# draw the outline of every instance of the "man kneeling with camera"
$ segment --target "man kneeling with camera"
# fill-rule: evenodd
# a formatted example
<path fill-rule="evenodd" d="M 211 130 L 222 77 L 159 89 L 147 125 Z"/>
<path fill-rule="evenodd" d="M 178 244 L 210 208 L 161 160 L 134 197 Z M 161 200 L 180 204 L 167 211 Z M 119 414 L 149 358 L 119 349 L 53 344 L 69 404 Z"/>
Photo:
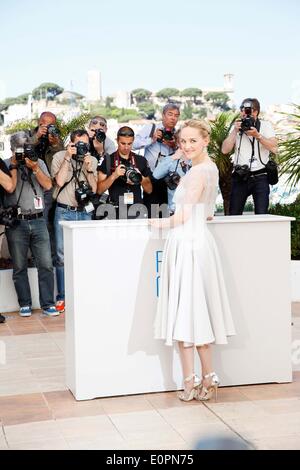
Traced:
<path fill-rule="evenodd" d="M 115 210 L 109 211 L 108 218 L 129 219 L 148 217 L 148 213 L 147 208 L 143 205 L 142 192 L 142 188 L 145 193 L 150 194 L 152 190 L 152 184 L 150 179 L 151 173 L 146 158 L 131 152 L 134 139 L 134 131 L 129 127 L 125 126 L 120 128 L 117 134 L 117 140 L 118 150 L 111 155 L 106 155 L 103 161 L 98 168 L 98 181 L 97 190 L 98 194 L 102 194 L 108 190 L 111 204 L 113 205 Z M 102 209 L 100 205 L 97 213 Z"/>
<path fill-rule="evenodd" d="M 271 169 L 272 163 L 269 158 L 270 152 L 277 153 L 277 141 L 271 123 L 257 119 L 260 112 L 260 104 L 258 100 L 254 98 L 248 98 L 242 101 L 240 108 L 241 118 L 235 122 L 231 133 L 224 141 L 222 147 L 222 154 L 229 154 L 235 145 L 234 166 L 234 171 L 232 177 L 232 185 L 229 211 L 231 215 L 242 215 L 245 204 L 248 196 L 253 195 L 255 214 L 266 214 L 268 211 L 270 189 L 268 184 L 276 184 L 276 179 L 270 178 L 269 169 Z"/>
<path fill-rule="evenodd" d="M 66 150 L 56 153 L 53 157 L 51 170 L 52 176 L 56 180 L 56 185 L 53 196 L 57 201 L 54 224 L 55 229 L 56 249 L 56 261 L 57 297 L 56 308 L 60 311 L 64 311 L 65 307 L 64 264 L 63 230 L 59 222 L 62 220 L 70 221 L 85 220 L 91 220 L 94 209 L 93 200 L 97 187 L 97 159 L 89 154 L 89 136 L 86 130 L 80 129 L 71 133 L 70 142 Z"/>
<path fill-rule="evenodd" d="M 38 273 L 39 291 L 40 304 L 44 314 L 48 316 L 55 316 L 59 314 L 54 305 L 54 276 L 51 255 L 50 241 L 46 223 L 43 212 L 44 206 L 44 191 L 51 189 L 52 185 L 51 179 L 44 162 L 36 156 L 34 145 L 29 142 L 29 134 L 22 131 L 11 136 L 11 142 L 12 157 L 8 161 L 9 167 L 16 190 L 11 194 L 5 193 L 5 205 L 7 209 L 6 224 L 6 234 L 9 250 L 13 264 L 13 279 L 20 307 L 19 316 L 27 317 L 31 315 L 32 302 L 27 270 L 28 264 L 27 257 L 29 248 L 31 250 Z"/>

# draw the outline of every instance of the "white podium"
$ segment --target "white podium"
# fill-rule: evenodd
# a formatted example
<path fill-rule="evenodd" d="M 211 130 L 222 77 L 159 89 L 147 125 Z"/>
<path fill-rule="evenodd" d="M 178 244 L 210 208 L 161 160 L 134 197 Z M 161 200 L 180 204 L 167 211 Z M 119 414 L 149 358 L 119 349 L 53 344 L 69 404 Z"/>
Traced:
<path fill-rule="evenodd" d="M 66 355 L 67 385 L 77 400 L 82 400 L 102 397 L 182 389 L 182 376 L 179 358 L 176 348 L 168 347 L 161 341 L 153 339 L 153 325 L 159 288 L 160 272 L 164 239 L 154 239 L 158 231 L 150 231 L 146 220 L 63 222 L 65 255 L 66 305 Z M 218 216 L 208 224 L 219 248 L 237 335 L 229 339 L 229 344 L 225 346 L 214 346 L 214 367 L 220 377 L 222 386 L 261 383 L 292 381 L 291 348 L 290 240 L 290 218 L 269 215 L 259 216 L 244 216 L 226 217 Z"/>

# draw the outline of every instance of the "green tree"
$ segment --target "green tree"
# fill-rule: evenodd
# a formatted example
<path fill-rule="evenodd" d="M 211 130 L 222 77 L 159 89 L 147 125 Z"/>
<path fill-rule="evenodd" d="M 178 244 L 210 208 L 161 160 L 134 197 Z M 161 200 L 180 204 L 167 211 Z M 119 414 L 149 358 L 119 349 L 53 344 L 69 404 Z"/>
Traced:
<path fill-rule="evenodd" d="M 58 85 L 54 83 L 50 83 L 46 82 L 47 83 L 43 83 L 36 88 L 32 91 L 33 98 L 36 100 L 43 99 L 54 100 L 55 97 L 64 91 L 64 89 Z"/>
<path fill-rule="evenodd" d="M 170 100 L 171 97 L 179 96 L 180 92 L 178 89 L 174 88 L 166 88 L 159 90 L 156 94 L 157 97 L 162 98 L 168 100 Z"/>
<path fill-rule="evenodd" d="M 133 89 L 131 93 L 137 104 L 148 101 L 150 97 L 152 94 L 152 92 L 146 89 L 142 88 Z"/>
<path fill-rule="evenodd" d="M 231 187 L 231 176 L 233 165 L 230 157 L 233 153 L 234 149 L 228 154 L 224 155 L 221 150 L 222 144 L 228 135 L 233 122 L 237 119 L 238 114 L 234 114 L 231 112 L 223 112 L 216 117 L 215 121 L 211 123 L 211 129 L 210 142 L 208 148 L 208 152 L 210 156 L 216 164 L 219 170 L 219 185 L 223 200 L 224 208 L 224 214 L 229 216 L 229 207 Z"/>
<path fill-rule="evenodd" d="M 113 97 L 107 96 L 105 100 L 105 107 L 110 108 L 112 107 L 112 102 L 113 104 L 114 99 Z"/>
<path fill-rule="evenodd" d="M 138 105 L 138 109 L 142 116 L 143 116 L 147 119 L 154 119 L 156 110 L 156 106 L 151 103 L 144 102 Z"/>
<path fill-rule="evenodd" d="M 229 99 L 228 95 L 224 92 L 210 92 L 205 95 L 205 99 L 213 105 L 213 107 L 218 108 L 224 111 L 228 111 L 230 109 L 227 103 L 228 103 Z"/>
<path fill-rule="evenodd" d="M 187 88 L 180 92 L 180 96 L 185 97 L 191 97 L 196 105 L 196 102 L 197 98 L 202 96 L 202 90 L 198 88 Z"/>
<path fill-rule="evenodd" d="M 291 189 L 297 186 L 300 180 L 300 105 L 295 105 L 296 110 L 294 114 L 290 115 L 294 120 L 294 131 L 286 135 L 284 139 L 279 142 L 279 153 L 278 160 L 280 168 L 279 174 L 287 177 L 286 181 L 289 188 Z"/>
<path fill-rule="evenodd" d="M 0 103 L 0 112 L 10 106 L 16 104 L 26 104 L 28 100 L 29 93 L 25 93 L 16 97 L 9 97 Z"/>
<path fill-rule="evenodd" d="M 199 108 L 196 112 L 196 115 L 199 119 L 203 119 L 207 117 L 207 109 L 204 107 Z"/>
<path fill-rule="evenodd" d="M 181 119 L 185 120 L 192 119 L 194 114 L 194 109 L 191 103 L 186 103 L 184 106 L 182 111 L 181 112 Z"/>

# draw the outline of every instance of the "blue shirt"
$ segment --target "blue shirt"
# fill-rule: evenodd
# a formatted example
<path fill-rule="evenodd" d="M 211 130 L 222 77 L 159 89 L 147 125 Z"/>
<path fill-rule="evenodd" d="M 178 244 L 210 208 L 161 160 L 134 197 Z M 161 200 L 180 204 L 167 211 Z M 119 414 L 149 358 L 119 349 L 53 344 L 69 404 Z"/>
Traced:
<path fill-rule="evenodd" d="M 152 130 L 153 124 L 145 125 L 136 136 L 133 145 L 133 150 L 145 149 L 144 155 L 148 162 L 150 168 L 153 173 L 159 155 L 163 156 L 168 156 L 174 154 L 174 149 L 167 146 L 162 143 L 154 142 L 150 136 Z M 153 133 L 157 129 L 163 129 L 164 127 L 162 123 L 156 124 Z"/>
<path fill-rule="evenodd" d="M 180 177 L 184 176 L 186 172 L 182 169 L 182 162 L 185 163 L 182 159 L 178 160 L 173 160 L 170 155 L 161 159 L 156 167 L 153 172 L 153 177 L 156 179 L 161 179 L 167 176 L 171 172 L 176 171 Z M 175 191 L 167 188 L 168 192 L 168 206 L 170 211 L 173 212 L 175 211 L 175 203 L 173 203 L 173 199 Z M 189 167 L 186 168 L 189 169 Z"/>

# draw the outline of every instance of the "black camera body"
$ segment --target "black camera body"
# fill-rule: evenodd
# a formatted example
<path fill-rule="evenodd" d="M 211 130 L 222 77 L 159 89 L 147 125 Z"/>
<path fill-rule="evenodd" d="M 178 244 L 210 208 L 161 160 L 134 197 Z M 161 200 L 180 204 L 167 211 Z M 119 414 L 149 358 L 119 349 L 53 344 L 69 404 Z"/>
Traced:
<path fill-rule="evenodd" d="M 53 137 L 58 137 L 60 134 L 59 129 L 53 124 L 49 124 L 47 127 L 47 134 L 50 135 L 55 136 Z"/>
<path fill-rule="evenodd" d="M 80 181 L 79 183 L 79 187 L 75 190 L 75 197 L 79 207 L 83 207 L 87 205 L 92 200 L 95 195 L 95 194 L 92 190 L 92 189 L 88 183 L 84 181 Z"/>
<path fill-rule="evenodd" d="M 44 156 L 44 155 L 48 148 L 49 144 L 49 135 L 51 135 L 55 137 L 59 137 L 60 133 L 57 127 L 53 124 L 49 124 L 48 126 L 47 124 L 47 133 L 44 135 L 39 139 L 39 143 L 37 145 L 38 153 L 40 153 L 41 157 Z"/>
<path fill-rule="evenodd" d="M 243 181 L 247 181 L 250 175 L 250 169 L 248 165 L 236 165 L 234 168 L 234 174 L 235 174 Z"/>
<path fill-rule="evenodd" d="M 78 161 L 83 162 L 84 157 L 90 150 L 90 145 L 87 143 L 80 141 L 78 141 L 75 145 L 75 146 L 77 150 L 76 154 L 74 156 L 75 160 Z"/>
<path fill-rule="evenodd" d="M 94 136 L 99 143 L 103 143 L 105 141 L 106 137 L 106 136 L 105 132 L 100 129 L 96 129 L 95 132 L 95 136 Z"/>
<path fill-rule="evenodd" d="M 251 116 L 247 116 L 241 120 L 241 124 L 240 131 L 241 133 L 246 132 L 252 129 L 251 128 L 251 127 L 255 127 L 255 121 L 253 117 Z"/>
<path fill-rule="evenodd" d="M 175 131 L 174 129 L 170 130 L 172 129 L 163 128 L 162 130 L 161 128 L 162 136 L 160 139 L 157 139 L 157 142 L 161 143 L 164 141 L 162 140 L 168 141 L 172 141 L 174 139 Z"/>
<path fill-rule="evenodd" d="M 34 162 L 38 161 L 38 156 L 36 152 L 34 144 L 26 143 L 21 147 L 17 148 L 15 151 L 16 160 L 18 165 L 25 165 L 25 158 L 27 158 Z"/>
<path fill-rule="evenodd" d="M 17 218 L 18 214 L 18 207 L 16 206 L 10 206 L 12 207 L 4 208 L 0 208 L 0 224 L 5 226 L 6 227 L 10 228 L 14 227 L 18 225 L 19 221 Z"/>
<path fill-rule="evenodd" d="M 252 110 L 252 102 L 250 101 L 248 101 L 244 103 L 244 109 L 246 116 L 243 118 L 241 120 L 240 134 L 241 134 L 250 130 L 251 130 L 251 127 L 255 127 L 255 119 L 251 116 Z"/>
<path fill-rule="evenodd" d="M 142 180 L 142 176 L 135 168 L 130 165 L 127 165 L 123 164 L 120 166 L 126 169 L 124 176 L 120 177 L 126 182 L 128 180 L 132 182 L 133 184 L 137 185 L 141 184 Z"/>
<path fill-rule="evenodd" d="M 177 187 L 179 183 L 181 178 L 179 174 L 175 171 L 172 171 L 168 173 L 168 174 L 164 179 L 164 181 L 169 189 L 171 190 L 175 190 Z"/>

